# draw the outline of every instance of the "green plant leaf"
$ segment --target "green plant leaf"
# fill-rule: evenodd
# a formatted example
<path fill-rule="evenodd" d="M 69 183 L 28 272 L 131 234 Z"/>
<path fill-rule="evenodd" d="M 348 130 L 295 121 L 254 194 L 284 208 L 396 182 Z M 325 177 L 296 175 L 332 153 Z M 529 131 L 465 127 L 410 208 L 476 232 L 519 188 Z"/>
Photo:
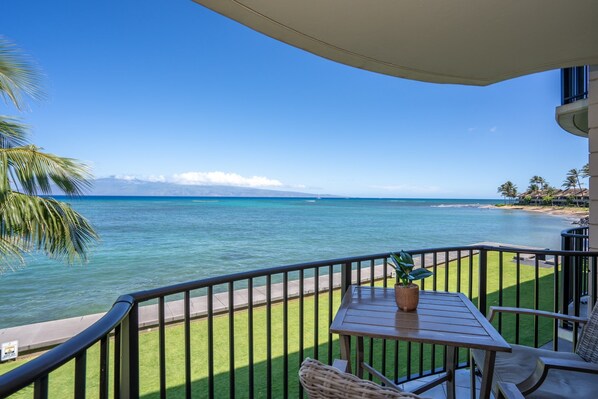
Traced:
<path fill-rule="evenodd" d="M 424 268 L 420 268 L 411 272 L 410 275 L 411 280 L 419 280 L 433 275 L 433 272 Z"/>
<path fill-rule="evenodd" d="M 408 264 L 413 266 L 414 262 L 412 256 L 408 253 L 402 250 L 401 252 L 400 250 L 400 261 L 404 264 Z"/>

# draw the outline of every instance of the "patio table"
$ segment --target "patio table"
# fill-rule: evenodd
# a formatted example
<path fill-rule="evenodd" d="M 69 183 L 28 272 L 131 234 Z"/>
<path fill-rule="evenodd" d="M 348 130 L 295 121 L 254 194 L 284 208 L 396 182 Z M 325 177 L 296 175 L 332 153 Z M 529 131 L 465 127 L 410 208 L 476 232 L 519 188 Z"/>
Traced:
<path fill-rule="evenodd" d="M 364 369 L 381 379 L 386 385 L 395 383 L 364 362 L 363 341 L 365 337 L 443 345 L 447 345 L 447 356 L 446 373 L 433 381 L 424 384 L 412 393 L 421 393 L 445 381 L 447 382 L 447 397 L 451 399 L 455 398 L 455 371 L 457 364 L 457 348 L 478 348 L 486 351 L 484 370 L 490 370 L 482 375 L 480 398 L 489 399 L 496 351 L 510 352 L 511 348 L 508 344 L 466 296 L 460 293 L 421 291 L 419 305 L 416 311 L 405 312 L 398 309 L 394 297 L 394 289 L 388 288 L 357 286 L 350 286 L 343 298 L 342 303 L 330 327 L 330 331 L 340 335 L 341 357 L 345 360 L 350 360 L 350 336 L 357 337 L 356 358 L 356 375 L 362 378 Z"/>

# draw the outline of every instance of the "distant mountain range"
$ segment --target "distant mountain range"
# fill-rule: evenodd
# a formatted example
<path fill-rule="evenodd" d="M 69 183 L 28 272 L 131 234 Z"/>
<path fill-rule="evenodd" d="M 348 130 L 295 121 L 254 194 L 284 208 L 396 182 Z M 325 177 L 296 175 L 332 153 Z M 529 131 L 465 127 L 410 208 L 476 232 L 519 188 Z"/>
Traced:
<path fill-rule="evenodd" d="M 153 182 L 135 179 L 127 180 L 111 177 L 95 179 L 91 190 L 85 195 L 102 196 L 209 196 L 232 197 L 332 197 L 334 196 L 290 191 L 283 191 L 232 186 L 216 185 L 185 185 L 173 183 L 161 182 Z"/>

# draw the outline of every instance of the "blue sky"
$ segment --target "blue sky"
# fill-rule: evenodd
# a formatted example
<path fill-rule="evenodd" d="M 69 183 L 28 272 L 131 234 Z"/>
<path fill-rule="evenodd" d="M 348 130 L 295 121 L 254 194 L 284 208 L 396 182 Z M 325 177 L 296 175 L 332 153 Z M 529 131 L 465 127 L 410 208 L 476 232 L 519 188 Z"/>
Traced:
<path fill-rule="evenodd" d="M 385 76 L 337 64 L 269 38 L 187 0 L 155 1 L 53 1 L 4 0 L 0 17 L 0 33 L 30 55 L 42 69 L 48 98 L 20 115 L 33 129 L 33 142 L 56 154 L 81 159 L 90 165 L 96 177 L 116 176 L 199 184 L 226 183 L 256 187 L 353 196 L 398 197 L 497 198 L 496 187 L 508 179 L 525 189 L 531 176 L 540 175 L 559 188 L 569 169 L 582 167 L 587 161 L 587 140 L 562 131 L 555 122 L 554 112 L 560 101 L 560 71 L 550 71 L 483 87 L 429 84 Z M 0 113 L 12 115 L 17 111 L 2 104 Z"/>

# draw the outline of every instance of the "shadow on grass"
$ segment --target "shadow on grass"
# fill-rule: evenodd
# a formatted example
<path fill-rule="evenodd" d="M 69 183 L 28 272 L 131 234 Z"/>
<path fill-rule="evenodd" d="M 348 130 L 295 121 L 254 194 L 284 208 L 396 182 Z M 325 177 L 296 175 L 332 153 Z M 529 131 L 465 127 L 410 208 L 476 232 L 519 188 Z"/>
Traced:
<path fill-rule="evenodd" d="M 411 379 L 431 373 L 429 370 L 442 368 L 444 363 L 444 347 L 434 345 L 401 342 L 365 339 L 365 359 L 379 370 L 384 371 L 387 376 L 397 379 L 404 379 L 409 372 Z M 271 362 L 271 378 L 268 382 L 268 363 L 264 361 L 256 362 L 253 369 L 254 382 L 253 393 L 249 389 L 249 366 L 237 367 L 234 372 L 234 396 L 240 398 L 281 398 L 285 397 L 298 398 L 301 392 L 297 375 L 301 360 L 299 352 L 296 351 L 288 354 L 288 372 L 285 373 L 284 356 L 274 357 Z M 534 290 L 539 290 L 538 308 L 544 310 L 553 310 L 554 282 L 552 273 L 539 278 L 537 284 L 533 280 L 520 283 L 519 289 L 519 306 L 534 308 Z M 501 331 L 507 341 L 513 343 L 517 340 L 521 344 L 533 346 L 535 341 L 534 318 L 522 316 L 519 321 L 518 329 L 513 315 L 502 316 Z M 228 372 L 214 374 L 213 385 L 214 396 L 218 398 L 232 397 L 230 388 L 233 375 Z M 332 342 L 332 357 L 328 358 L 329 345 L 327 341 L 318 346 L 318 358 L 326 363 L 335 358 L 340 358 L 340 350 L 336 335 Z M 539 319 L 537 343 L 541 345 L 553 339 L 553 321 Z M 209 378 L 200 378 L 191 382 L 192 394 L 194 398 L 207 398 L 209 393 Z M 502 289 L 502 306 L 516 306 L 518 291 L 515 285 Z M 185 385 L 177 385 L 167 388 L 167 398 L 185 398 Z M 499 294 L 497 290 L 488 294 L 487 300 L 488 306 L 499 305 Z M 459 354 L 460 362 L 467 362 L 468 350 L 460 349 Z M 144 399 L 160 398 L 159 392 L 152 392 L 141 396 Z M 313 347 L 304 349 L 303 357 L 315 357 Z M 499 320 L 495 320 L 493 324 L 498 327 Z M 477 305 L 477 297 L 471 299 Z M 285 390 L 285 378 L 288 383 Z M 184 374 L 184 368 L 179 373 Z M 352 348 L 356 347 L 353 341 Z M 270 381 L 270 393 L 268 386 Z"/>

